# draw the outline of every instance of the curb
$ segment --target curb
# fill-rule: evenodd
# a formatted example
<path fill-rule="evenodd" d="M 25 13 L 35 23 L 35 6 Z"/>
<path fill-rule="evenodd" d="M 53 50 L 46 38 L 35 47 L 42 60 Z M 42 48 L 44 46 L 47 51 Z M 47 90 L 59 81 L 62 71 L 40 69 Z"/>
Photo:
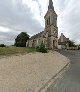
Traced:
<path fill-rule="evenodd" d="M 62 74 L 62 73 L 70 64 L 70 62 L 68 63 L 57 73 L 47 82 L 46 81 L 45 85 L 40 88 L 37 92 L 46 92 L 47 88 L 55 81 L 58 76 L 58 75 Z"/>

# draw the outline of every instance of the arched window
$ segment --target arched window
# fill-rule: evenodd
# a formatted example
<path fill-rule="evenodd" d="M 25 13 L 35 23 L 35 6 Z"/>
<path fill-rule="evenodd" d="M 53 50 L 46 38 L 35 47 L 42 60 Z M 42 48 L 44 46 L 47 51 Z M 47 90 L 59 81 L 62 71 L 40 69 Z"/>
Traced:
<path fill-rule="evenodd" d="M 49 17 L 49 26 L 50 24 L 50 15 Z"/>
<path fill-rule="evenodd" d="M 47 26 L 48 24 L 48 18 L 47 20 Z"/>
<path fill-rule="evenodd" d="M 47 20 L 47 25 L 50 25 L 50 15 Z"/>

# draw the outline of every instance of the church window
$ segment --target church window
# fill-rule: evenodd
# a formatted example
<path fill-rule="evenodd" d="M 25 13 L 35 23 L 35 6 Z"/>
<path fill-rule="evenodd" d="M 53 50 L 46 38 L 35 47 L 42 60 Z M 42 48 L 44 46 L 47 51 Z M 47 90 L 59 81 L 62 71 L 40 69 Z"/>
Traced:
<path fill-rule="evenodd" d="M 47 20 L 47 26 L 48 24 L 48 18 Z"/>
<path fill-rule="evenodd" d="M 47 20 L 47 25 L 50 25 L 50 16 Z"/>
<path fill-rule="evenodd" d="M 49 18 L 49 25 L 50 23 L 50 16 Z"/>

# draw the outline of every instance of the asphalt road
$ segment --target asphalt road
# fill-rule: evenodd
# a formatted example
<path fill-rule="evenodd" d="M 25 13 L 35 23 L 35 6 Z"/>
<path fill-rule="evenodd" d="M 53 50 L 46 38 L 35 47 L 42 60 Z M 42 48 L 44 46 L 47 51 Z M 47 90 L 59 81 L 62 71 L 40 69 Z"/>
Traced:
<path fill-rule="evenodd" d="M 57 79 L 54 84 L 53 82 L 49 88 L 48 88 L 46 92 L 80 92 L 80 51 L 59 51 L 60 53 L 66 56 L 70 59 L 70 68 L 68 69 L 69 70 L 64 73 L 62 78 L 61 79 Z"/>

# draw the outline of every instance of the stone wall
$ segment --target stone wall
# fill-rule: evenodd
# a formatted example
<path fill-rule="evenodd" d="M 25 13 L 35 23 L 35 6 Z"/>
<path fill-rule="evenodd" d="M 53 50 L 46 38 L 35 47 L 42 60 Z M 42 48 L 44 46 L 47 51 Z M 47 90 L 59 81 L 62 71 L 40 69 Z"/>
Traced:
<path fill-rule="evenodd" d="M 39 38 L 30 40 L 26 43 L 26 47 L 36 47 L 40 45 L 41 45 L 42 42 L 46 42 L 45 41 L 42 37 Z"/>
<path fill-rule="evenodd" d="M 67 50 L 78 50 L 78 46 L 74 47 L 67 47 Z"/>

